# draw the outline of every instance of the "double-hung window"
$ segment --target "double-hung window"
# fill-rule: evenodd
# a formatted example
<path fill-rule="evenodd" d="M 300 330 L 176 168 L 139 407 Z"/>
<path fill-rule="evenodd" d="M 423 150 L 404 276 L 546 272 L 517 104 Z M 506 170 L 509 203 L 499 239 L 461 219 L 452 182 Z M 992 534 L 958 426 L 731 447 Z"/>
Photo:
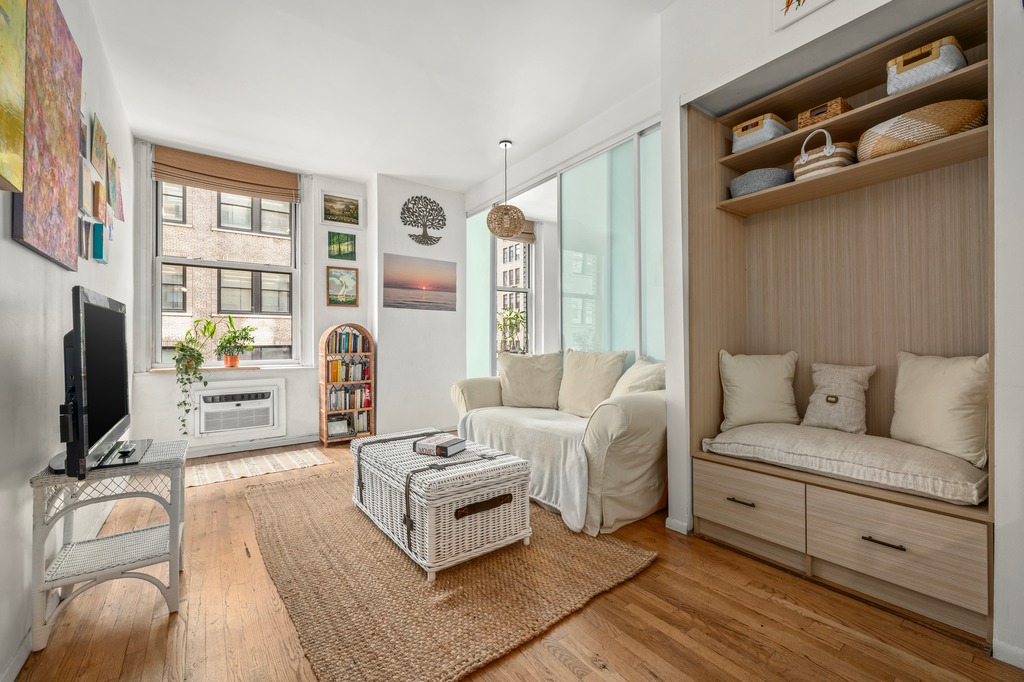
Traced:
<path fill-rule="evenodd" d="M 522 312 L 525 324 L 514 334 L 514 338 L 505 340 L 504 347 L 525 350 L 529 348 L 531 315 L 531 245 L 498 238 L 495 242 L 495 273 L 496 313 L 500 317 L 509 313 Z M 503 346 L 500 334 L 496 339 L 498 350 Z M 502 262 L 498 263 L 499 252 Z"/>
<path fill-rule="evenodd" d="M 294 241 L 296 213 L 294 205 L 288 202 L 157 182 L 158 245 L 156 263 L 160 278 L 159 361 L 168 362 L 175 343 L 182 338 L 194 319 L 224 320 L 229 314 L 238 326 L 255 326 L 255 349 L 241 356 L 242 361 L 277 362 L 299 360 L 294 341 L 293 302 L 298 280 L 298 263 Z M 211 348 L 206 359 L 214 359 Z"/>

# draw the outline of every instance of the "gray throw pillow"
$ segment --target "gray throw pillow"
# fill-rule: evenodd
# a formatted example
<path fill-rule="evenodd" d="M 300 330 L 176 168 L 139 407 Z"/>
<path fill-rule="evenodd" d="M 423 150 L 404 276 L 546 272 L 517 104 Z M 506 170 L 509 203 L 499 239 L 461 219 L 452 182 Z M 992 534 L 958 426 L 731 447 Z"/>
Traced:
<path fill-rule="evenodd" d="M 847 366 L 818 363 L 813 363 L 812 368 L 812 378 L 814 387 L 802 425 L 830 429 L 859 434 L 866 434 L 866 406 L 865 393 L 868 388 L 870 378 L 876 370 L 876 366 Z"/>

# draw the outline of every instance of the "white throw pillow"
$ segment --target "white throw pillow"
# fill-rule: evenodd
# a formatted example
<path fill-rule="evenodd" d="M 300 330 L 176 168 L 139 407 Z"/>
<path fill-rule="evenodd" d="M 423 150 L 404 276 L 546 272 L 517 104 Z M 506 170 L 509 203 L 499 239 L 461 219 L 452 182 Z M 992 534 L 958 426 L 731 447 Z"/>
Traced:
<path fill-rule="evenodd" d="M 558 397 L 558 409 L 583 417 L 589 417 L 598 404 L 608 398 L 623 372 L 623 367 L 627 352 L 582 352 L 571 350 L 566 351 L 564 367 Z"/>
<path fill-rule="evenodd" d="M 812 377 L 814 389 L 801 425 L 831 429 L 858 434 L 866 434 L 866 405 L 865 394 L 869 384 L 869 379 L 876 370 L 876 366 L 848 366 L 814 363 L 812 367 Z"/>
<path fill-rule="evenodd" d="M 656 390 L 661 390 L 665 388 L 665 363 L 653 363 L 643 359 L 639 359 L 628 368 L 617 381 L 609 397 L 613 398 L 632 393 L 644 392 Z"/>
<path fill-rule="evenodd" d="M 890 432 L 892 438 L 938 450 L 962 458 L 981 469 L 987 462 L 986 442 L 987 438 L 989 386 L 989 354 L 979 357 L 955 357 L 919 356 L 901 351 L 897 356 L 898 366 L 894 411 Z"/>
<path fill-rule="evenodd" d="M 557 409 L 562 372 L 562 356 L 561 351 L 539 355 L 525 355 L 503 352 L 498 355 L 498 367 L 502 396 L 503 406 L 548 408 Z"/>
<path fill-rule="evenodd" d="M 757 423 L 778 423 L 799 424 L 800 420 L 796 407 L 793 383 L 798 355 L 794 350 L 782 355 L 730 355 L 726 350 L 720 350 L 720 371 L 723 389 L 723 404 L 724 420 L 721 425 L 722 432 L 743 425 Z"/>

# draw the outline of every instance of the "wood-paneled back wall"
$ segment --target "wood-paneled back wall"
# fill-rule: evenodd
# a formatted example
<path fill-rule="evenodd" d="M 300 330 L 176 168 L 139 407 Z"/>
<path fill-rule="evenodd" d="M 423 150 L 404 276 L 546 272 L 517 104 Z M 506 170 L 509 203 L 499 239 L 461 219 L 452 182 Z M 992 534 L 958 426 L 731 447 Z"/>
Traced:
<path fill-rule="evenodd" d="M 691 391 L 691 405 L 692 446 L 699 448 L 699 438 L 716 433 L 721 416 L 721 391 L 717 368 L 717 350 L 724 347 L 732 353 L 771 354 L 797 350 L 799 359 L 795 384 L 798 408 L 802 416 L 812 389 L 811 366 L 814 362 L 854 365 L 878 365 L 867 396 L 869 434 L 888 436 L 896 379 L 896 354 L 900 351 L 948 356 L 985 354 L 989 348 L 989 281 L 987 159 L 979 159 L 740 219 L 715 209 L 713 197 L 723 189 L 710 182 L 715 147 L 724 144 L 724 130 L 700 112 L 692 111 L 688 118 L 691 161 L 689 188 Z M 703 146 L 701 172 L 692 166 L 697 146 Z"/>

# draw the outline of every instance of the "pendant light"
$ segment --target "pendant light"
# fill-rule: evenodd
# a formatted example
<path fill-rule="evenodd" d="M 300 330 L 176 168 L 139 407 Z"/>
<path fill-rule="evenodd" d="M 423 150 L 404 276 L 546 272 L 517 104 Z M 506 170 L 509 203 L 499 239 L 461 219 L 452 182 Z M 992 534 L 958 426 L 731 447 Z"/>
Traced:
<path fill-rule="evenodd" d="M 512 146 L 512 142 L 507 140 L 501 140 L 498 145 L 505 151 L 504 182 L 504 203 L 494 206 L 488 214 L 486 220 L 489 231 L 497 237 L 507 239 L 515 236 L 521 233 L 525 225 L 525 218 L 523 212 L 517 207 L 507 204 L 507 149 Z"/>

